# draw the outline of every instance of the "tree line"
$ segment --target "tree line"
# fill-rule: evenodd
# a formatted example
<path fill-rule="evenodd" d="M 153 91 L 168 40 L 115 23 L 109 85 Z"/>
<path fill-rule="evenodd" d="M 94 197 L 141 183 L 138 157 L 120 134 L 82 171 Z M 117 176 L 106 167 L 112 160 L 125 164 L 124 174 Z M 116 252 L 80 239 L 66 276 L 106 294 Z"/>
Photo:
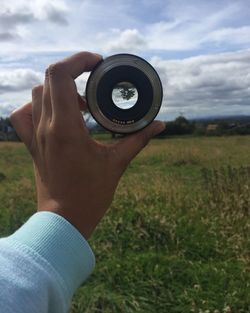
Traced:
<path fill-rule="evenodd" d="M 175 120 L 166 122 L 166 129 L 157 137 L 163 138 L 173 136 L 193 135 L 194 136 L 212 136 L 235 135 L 246 135 L 250 134 L 250 121 L 243 120 L 243 121 L 224 120 L 210 121 L 207 120 L 203 121 L 195 121 L 189 120 L 183 116 L 178 116 Z M 20 141 L 11 123 L 9 118 L 0 118 L 0 141 Z M 90 133 L 109 133 L 99 125 L 96 124 L 90 128 Z M 116 137 L 113 134 L 112 137 Z"/>

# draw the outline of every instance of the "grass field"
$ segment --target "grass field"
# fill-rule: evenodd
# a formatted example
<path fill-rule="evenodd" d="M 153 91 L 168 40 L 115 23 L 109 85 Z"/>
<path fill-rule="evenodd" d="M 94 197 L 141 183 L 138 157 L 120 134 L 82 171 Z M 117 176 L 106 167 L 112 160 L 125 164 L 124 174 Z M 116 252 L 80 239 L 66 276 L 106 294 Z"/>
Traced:
<path fill-rule="evenodd" d="M 88 281 L 77 292 L 73 300 L 72 313 L 112 312 L 121 313 L 137 312 L 142 313 L 183 313 L 187 312 L 208 313 L 231 313 L 250 312 L 250 141 L 250 136 L 243 137 L 222 137 L 178 138 L 155 140 L 132 162 L 120 183 L 111 209 L 98 228 L 91 239 L 91 245 L 95 252 L 97 261 L 96 269 Z M 36 209 L 33 171 L 31 159 L 22 144 L 0 143 L 0 234 L 3 236 L 11 233 L 23 223 Z"/>

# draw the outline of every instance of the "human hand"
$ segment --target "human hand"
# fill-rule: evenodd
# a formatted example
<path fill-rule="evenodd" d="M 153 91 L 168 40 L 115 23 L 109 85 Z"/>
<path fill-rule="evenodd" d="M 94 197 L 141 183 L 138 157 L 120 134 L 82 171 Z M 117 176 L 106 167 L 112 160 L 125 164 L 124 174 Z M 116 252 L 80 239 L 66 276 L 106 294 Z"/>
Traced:
<path fill-rule="evenodd" d="M 92 140 L 88 132 L 79 108 L 85 105 L 78 95 L 74 79 L 85 71 L 91 71 L 102 58 L 98 55 L 87 52 L 81 52 L 50 66 L 46 71 L 44 85 L 36 87 L 32 90 L 32 102 L 27 104 L 16 110 L 11 114 L 10 119 L 18 134 L 27 147 L 31 154 L 34 162 L 38 205 L 38 211 L 51 211 L 64 217 L 80 231 L 85 238 L 89 237 L 111 204 L 119 180 L 129 163 L 149 141 L 152 137 L 163 130 L 165 126 L 162 122 L 155 121 L 140 132 L 130 135 L 111 145 L 105 145 Z"/>

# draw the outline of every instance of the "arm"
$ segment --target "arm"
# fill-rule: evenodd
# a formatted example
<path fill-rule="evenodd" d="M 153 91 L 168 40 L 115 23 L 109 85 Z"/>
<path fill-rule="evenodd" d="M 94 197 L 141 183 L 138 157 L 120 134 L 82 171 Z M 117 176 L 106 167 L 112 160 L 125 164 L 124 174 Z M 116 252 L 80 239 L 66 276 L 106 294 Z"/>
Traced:
<path fill-rule="evenodd" d="M 25 105 L 12 113 L 11 120 L 18 134 L 26 145 L 33 158 L 37 192 L 38 212 L 12 236 L 1 240 L 0 247 L 1 268 L 0 273 L 3 277 L 0 282 L 0 290 L 9 287 L 11 292 L 0 291 L 0 301 L 6 305 L 6 312 L 19 312 L 17 300 L 21 298 L 27 300 L 21 302 L 23 306 L 20 312 L 66 312 L 75 289 L 87 278 L 94 266 L 94 256 L 86 241 L 102 218 L 111 204 L 119 180 L 129 163 L 154 135 L 163 130 L 165 124 L 158 122 L 154 122 L 142 131 L 127 137 L 112 145 L 106 145 L 93 141 L 89 135 L 78 107 L 86 104 L 80 103 L 75 84 L 74 79 L 85 71 L 90 71 L 100 60 L 100 55 L 84 52 L 77 54 L 49 67 L 45 75 L 44 85 L 34 88 L 32 92 L 32 103 Z M 25 288 L 18 283 L 17 276 L 25 282 Z M 7 279 L 12 271 L 12 279 Z M 32 309 L 32 303 L 36 309 Z"/>

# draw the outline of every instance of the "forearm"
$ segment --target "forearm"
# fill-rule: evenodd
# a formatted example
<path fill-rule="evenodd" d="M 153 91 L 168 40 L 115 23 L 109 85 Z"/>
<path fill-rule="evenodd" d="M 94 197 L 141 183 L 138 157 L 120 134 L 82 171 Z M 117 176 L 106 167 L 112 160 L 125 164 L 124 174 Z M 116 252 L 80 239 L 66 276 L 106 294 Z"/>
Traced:
<path fill-rule="evenodd" d="M 35 214 L 18 230 L 12 235 L 8 237 L 0 239 L 0 296 L 1 310 L 6 313 L 30 313 L 60 313 L 67 312 L 69 308 L 73 294 L 77 288 L 89 275 L 93 269 L 95 261 L 93 253 L 88 244 L 82 236 L 72 225 L 59 215 L 48 212 L 40 212 Z"/>

